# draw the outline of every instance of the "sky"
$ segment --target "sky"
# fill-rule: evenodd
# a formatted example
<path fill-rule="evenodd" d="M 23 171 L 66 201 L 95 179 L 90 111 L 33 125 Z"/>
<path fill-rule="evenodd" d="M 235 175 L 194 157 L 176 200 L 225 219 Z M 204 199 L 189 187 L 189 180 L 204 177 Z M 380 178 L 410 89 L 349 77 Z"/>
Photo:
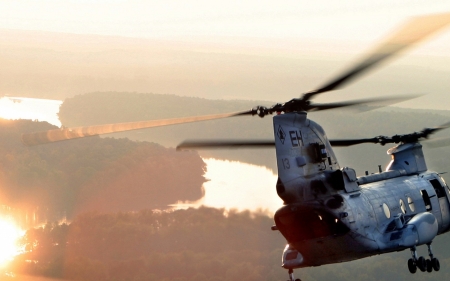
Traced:
<path fill-rule="evenodd" d="M 450 10 L 450 2 L 442 0 L 431 1 L 421 0 L 400 0 L 396 1 L 380 0 L 353 1 L 349 0 L 333 1 L 328 0 L 310 1 L 265 1 L 245 0 L 235 1 L 231 0 L 208 1 L 204 0 L 166 1 L 130 1 L 110 0 L 106 1 L 62 0 L 5 0 L 0 2 L 0 28 L 64 32 L 82 34 L 93 34 L 153 38 L 173 38 L 232 36 L 286 38 L 307 38 L 351 40 L 373 39 L 373 36 L 384 32 L 409 16 L 443 12 Z"/>
<path fill-rule="evenodd" d="M 156 78 L 143 86 L 132 88 L 139 83 L 134 80 L 122 85 L 115 83 L 120 77 L 110 78 L 111 89 L 165 93 L 226 99 L 255 99 L 282 102 L 319 86 L 344 69 L 410 17 L 427 14 L 450 12 L 449 0 L 428 1 L 424 0 L 376 0 L 354 1 L 350 0 L 286 1 L 224 0 L 214 1 L 193 0 L 177 1 L 129 1 L 111 0 L 107 1 L 43 0 L 2 0 L 0 4 L 0 30 L 29 30 L 76 34 L 110 36 L 145 39 L 189 42 L 210 52 L 220 52 L 264 57 L 266 61 L 254 59 L 246 64 L 235 63 L 246 70 L 230 70 L 234 65 L 221 66 L 219 61 L 213 66 L 218 82 L 205 75 L 204 80 L 210 80 L 208 84 L 202 84 L 201 77 L 204 72 L 213 73 L 209 70 L 193 71 L 200 81 L 195 81 L 189 76 L 184 77 L 186 70 L 180 68 L 179 80 L 161 84 L 164 79 Z M 450 29 L 447 29 L 388 65 L 383 71 L 375 71 L 348 89 L 344 99 L 360 98 L 365 95 L 427 94 L 427 97 L 402 104 L 407 107 L 447 109 L 445 105 L 450 101 L 445 94 L 450 85 L 446 80 L 450 62 L 448 51 L 450 44 Z M 329 94 L 318 97 L 318 102 L 343 100 L 343 95 Z M 76 81 L 72 84 L 92 84 L 92 81 Z M 270 73 L 260 70 L 271 67 Z M 236 58 L 226 57 L 227 63 Z M 304 62 L 306 58 L 310 58 L 312 62 Z M 30 88 L 38 88 L 30 82 Z"/>

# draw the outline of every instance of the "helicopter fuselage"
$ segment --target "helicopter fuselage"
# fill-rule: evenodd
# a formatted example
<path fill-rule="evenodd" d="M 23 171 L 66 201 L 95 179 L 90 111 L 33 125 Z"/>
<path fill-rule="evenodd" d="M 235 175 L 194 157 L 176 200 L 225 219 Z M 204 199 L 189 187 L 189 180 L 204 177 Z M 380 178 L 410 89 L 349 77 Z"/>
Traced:
<path fill-rule="evenodd" d="M 325 200 L 319 200 L 306 203 L 293 203 L 280 208 L 275 217 L 276 221 L 281 219 L 277 225 L 293 249 L 288 250 L 291 254 L 287 258 L 293 258 L 298 262 L 298 267 L 317 266 L 325 264 L 344 262 L 384 253 L 408 249 L 412 246 L 404 241 L 410 238 L 401 229 L 415 216 L 426 212 L 434 215 L 437 223 L 437 232 L 429 235 L 434 236 L 448 231 L 450 222 L 449 201 L 449 192 L 445 184 L 437 174 L 432 172 L 427 172 L 413 176 L 404 176 L 392 179 L 362 185 L 361 191 L 340 194 L 342 201 L 339 207 L 334 209 L 331 201 L 336 201 L 335 197 Z M 396 224 L 395 218 L 404 219 L 399 228 Z M 289 260 L 285 257 L 284 265 L 289 268 Z M 287 221 L 291 221 L 285 227 L 278 224 L 282 224 Z M 300 255 L 296 256 L 295 249 Z"/>
<path fill-rule="evenodd" d="M 437 173 L 428 171 L 423 157 L 422 148 L 419 142 L 401 144 L 387 151 L 393 159 L 384 172 L 356 178 L 355 170 L 348 168 L 340 168 L 324 132 L 320 126 L 307 118 L 305 112 L 296 112 L 274 116 L 274 125 L 279 173 L 277 192 L 286 204 L 277 211 L 274 218 L 277 229 L 281 232 L 288 242 L 283 254 L 283 267 L 290 269 L 349 261 L 379 254 L 415 248 L 417 246 L 431 243 L 435 236 L 448 231 L 450 227 L 450 194 L 447 185 Z"/>

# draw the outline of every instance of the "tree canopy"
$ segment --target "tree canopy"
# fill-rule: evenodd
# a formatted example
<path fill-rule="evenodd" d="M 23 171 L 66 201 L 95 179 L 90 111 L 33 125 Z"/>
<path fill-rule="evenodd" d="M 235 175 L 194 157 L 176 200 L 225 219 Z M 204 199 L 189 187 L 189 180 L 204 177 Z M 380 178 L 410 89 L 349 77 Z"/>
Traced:
<path fill-rule="evenodd" d="M 71 141 L 31 147 L 24 146 L 20 141 L 22 132 L 39 131 L 56 128 L 47 123 L 24 120 L 9 121 L 0 120 L 0 182 L 1 186 L 0 195 L 3 204 L 16 208 L 31 210 L 51 221 L 65 213 L 69 218 L 75 214 L 87 211 L 129 211 L 147 208 L 163 208 L 178 201 L 197 200 L 203 196 L 203 189 L 205 164 L 196 152 L 177 152 L 172 148 L 166 148 L 154 143 L 132 141 L 128 139 L 119 139 L 92 137 Z"/>

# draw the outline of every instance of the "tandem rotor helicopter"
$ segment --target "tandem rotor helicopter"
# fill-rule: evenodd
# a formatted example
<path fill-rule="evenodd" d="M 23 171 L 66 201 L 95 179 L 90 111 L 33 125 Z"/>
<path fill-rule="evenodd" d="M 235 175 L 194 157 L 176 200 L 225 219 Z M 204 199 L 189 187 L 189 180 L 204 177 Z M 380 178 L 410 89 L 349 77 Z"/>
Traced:
<path fill-rule="evenodd" d="M 368 70 L 444 27 L 450 23 L 450 13 L 413 18 L 396 33 L 357 64 L 319 89 L 305 93 L 302 97 L 268 107 L 258 106 L 248 111 L 236 113 L 112 124 L 45 131 L 23 135 L 23 141 L 27 146 L 115 132 L 224 118 L 250 115 L 262 117 L 273 113 L 274 141 L 188 141 L 178 145 L 179 149 L 230 147 L 275 147 L 278 170 L 277 193 L 285 203 L 274 215 L 275 224 L 271 230 L 277 230 L 288 240 L 282 256 L 282 266 L 288 270 L 289 281 L 300 280 L 294 278 L 293 269 L 344 262 L 380 254 L 409 249 L 412 254 L 406 265 L 411 273 L 416 273 L 417 269 L 423 272 L 439 271 L 440 264 L 431 247 L 434 238 L 450 230 L 450 189 L 437 172 L 428 171 L 420 142 L 435 132 L 450 127 L 450 123 L 409 134 L 358 139 L 329 140 L 321 126 L 306 117 L 308 112 L 372 103 L 394 102 L 396 99 L 379 99 L 337 103 L 315 104 L 310 101 L 319 94 L 337 89 Z M 357 177 L 354 169 L 340 166 L 333 151 L 333 147 L 358 145 L 363 143 L 386 144 L 398 144 L 386 151 L 393 159 L 383 172 Z M 428 257 L 417 256 L 416 248 L 424 244 L 428 249 Z"/>

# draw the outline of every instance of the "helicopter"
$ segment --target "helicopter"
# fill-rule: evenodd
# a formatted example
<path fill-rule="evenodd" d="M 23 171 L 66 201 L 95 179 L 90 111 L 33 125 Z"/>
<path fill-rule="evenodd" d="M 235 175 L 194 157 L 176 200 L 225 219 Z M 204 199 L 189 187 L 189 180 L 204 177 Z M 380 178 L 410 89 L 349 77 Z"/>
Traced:
<path fill-rule="evenodd" d="M 307 92 L 300 97 L 268 107 L 260 106 L 242 112 L 146 121 L 121 123 L 72 128 L 65 128 L 22 135 L 22 141 L 28 146 L 116 132 L 242 116 L 258 116 L 262 118 L 268 115 L 273 115 L 274 140 L 264 141 L 259 140 L 249 141 L 230 140 L 202 141 L 185 141 L 178 146 L 178 150 L 214 148 L 275 147 L 278 172 L 276 187 L 277 194 L 283 201 L 283 205 L 275 212 L 272 230 L 280 232 L 288 241 L 282 255 L 282 267 L 288 270 L 289 281 L 300 281 L 294 277 L 294 269 L 351 261 L 375 255 L 410 249 L 411 255 L 407 262 L 407 268 L 413 275 L 417 270 L 431 272 L 440 270 L 440 263 L 431 246 L 434 238 L 450 230 L 450 189 L 438 172 L 428 171 L 420 141 L 427 139 L 433 133 L 450 127 L 450 123 L 408 134 L 357 139 L 328 139 L 324 129 L 317 123 L 307 117 L 309 112 L 372 104 L 388 104 L 400 101 L 405 98 L 373 99 L 321 104 L 310 102 L 316 95 L 339 89 L 352 80 L 390 58 L 450 24 L 450 13 L 413 18 L 395 34 L 351 68 L 316 90 Z M 341 167 L 333 151 L 333 147 L 347 147 L 363 143 L 385 144 L 397 144 L 386 152 L 393 158 L 384 171 L 379 167 L 379 173 L 357 177 L 354 168 Z M 418 256 L 417 247 L 427 245 L 428 257 Z"/>

